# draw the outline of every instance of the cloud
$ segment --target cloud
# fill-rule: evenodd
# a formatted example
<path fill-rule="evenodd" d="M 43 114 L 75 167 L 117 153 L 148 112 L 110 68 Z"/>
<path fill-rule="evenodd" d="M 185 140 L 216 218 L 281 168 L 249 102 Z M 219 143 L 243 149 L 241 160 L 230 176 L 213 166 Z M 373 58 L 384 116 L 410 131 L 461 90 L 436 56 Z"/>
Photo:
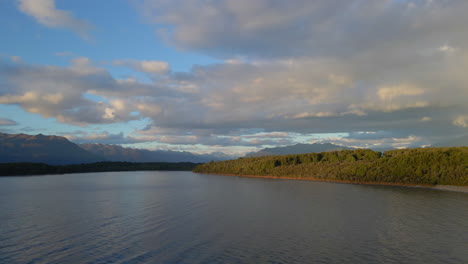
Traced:
<path fill-rule="evenodd" d="M 338 114 L 331 112 L 318 112 L 314 113 L 304 112 L 302 113 L 296 114 L 290 118 L 292 118 L 296 119 L 303 118 L 320 117 L 326 117 L 335 116 Z M 288 117 L 287 115 L 286 117 Z"/>
<path fill-rule="evenodd" d="M 136 138 L 173 145 L 240 146 L 256 147 L 294 143 L 294 137 L 270 137 L 269 133 L 296 133 L 300 134 L 372 131 L 385 131 L 389 133 L 405 130 L 407 135 L 427 136 L 431 134 L 459 135 L 464 128 L 453 123 L 453 117 L 465 112 L 464 98 L 467 94 L 464 78 L 457 79 L 446 67 L 455 69 L 463 65 L 457 58 L 453 58 L 441 65 L 439 57 L 431 57 L 421 61 L 420 71 L 425 70 L 424 77 L 437 74 L 452 84 L 440 88 L 440 83 L 427 82 L 418 78 L 408 78 L 407 68 L 372 69 L 374 74 L 367 75 L 369 67 L 335 59 L 316 59 L 308 58 L 281 60 L 255 60 L 247 62 L 213 64 L 204 66 L 194 66 L 190 72 L 169 72 L 150 83 L 141 83 L 134 79 L 117 79 L 85 57 L 72 58 L 68 67 L 44 66 L 22 64 L 0 63 L 0 75 L 5 83 L 0 93 L 0 103 L 18 105 L 28 112 L 35 113 L 47 118 L 52 117 L 60 122 L 79 125 L 120 123 L 140 119 L 148 119 L 154 127 L 132 136 Z M 389 73 L 395 77 L 392 85 L 383 77 Z M 432 117 L 431 122 L 420 122 L 425 117 Z M 262 137 L 252 138 L 254 133 L 264 133 Z M 162 132 L 154 131 L 157 126 Z"/>
<path fill-rule="evenodd" d="M 411 148 L 424 146 L 425 145 L 429 145 L 427 141 L 420 137 L 412 135 L 407 136 L 390 136 L 379 138 L 356 138 L 352 137 L 338 138 L 325 138 L 315 142 L 331 142 L 335 144 L 351 147 L 358 148 L 366 148 L 386 150 L 391 149 Z"/>
<path fill-rule="evenodd" d="M 420 95 L 424 93 L 424 91 L 422 88 L 411 85 L 405 84 L 399 84 L 401 85 L 387 86 L 383 86 L 379 88 L 378 89 L 378 95 L 381 100 L 392 100 L 398 97 L 405 96 L 413 96 Z"/>
<path fill-rule="evenodd" d="M 454 125 L 459 127 L 468 128 L 468 115 L 461 115 L 457 117 L 453 120 L 453 123 Z"/>
<path fill-rule="evenodd" d="M 12 62 L 17 63 L 22 63 L 23 61 L 21 57 L 19 56 L 11 56 L 10 58 Z"/>
<path fill-rule="evenodd" d="M 115 60 L 114 59 L 113 64 L 119 66 L 124 66 L 129 67 L 136 71 L 153 74 L 165 74 L 169 72 L 170 71 L 170 67 L 168 63 L 163 61 L 150 61 L 142 60 L 144 61 L 132 60 Z"/>
<path fill-rule="evenodd" d="M 468 35 L 462 33 L 468 23 L 468 2 L 463 0 L 404 1 L 334 0 L 251 1 L 247 0 L 168 0 L 150 1 L 140 0 L 139 5 L 144 16 L 153 24 L 159 35 L 176 48 L 219 58 L 221 62 L 208 65 L 195 65 L 188 72 L 173 72 L 166 61 L 117 59 L 112 63 L 149 74 L 151 81 L 143 83 L 133 78 L 117 79 L 86 57 L 75 57 L 67 67 L 0 62 L 0 103 L 17 105 L 29 112 L 56 119 L 60 122 L 83 125 L 122 123 L 137 119 L 148 119 L 152 124 L 147 130 L 136 132 L 132 136 L 169 145 L 241 146 L 256 147 L 267 145 L 287 144 L 312 133 L 349 133 L 353 138 L 346 138 L 349 144 L 383 144 L 380 137 L 389 138 L 386 144 L 398 147 L 414 144 L 424 144 L 441 136 L 452 137 L 466 133 L 466 121 L 468 90 Z M 271 137 L 268 133 L 287 133 L 297 136 Z M 362 132 L 378 133 L 372 137 Z M 252 136 L 263 132 L 263 137 Z"/>
<path fill-rule="evenodd" d="M 57 9 L 55 4 L 55 0 L 17 0 L 19 10 L 24 13 L 32 17 L 39 23 L 45 26 L 53 28 L 63 28 L 71 30 L 78 34 L 84 38 L 89 38 L 88 33 L 93 27 L 90 23 L 84 20 L 76 18 L 73 14 L 68 11 Z"/>
<path fill-rule="evenodd" d="M 459 33 L 468 21 L 465 12 L 468 8 L 468 2 L 460 0 L 436 1 L 360 1 L 321 0 L 317 1 L 297 0 L 285 2 L 270 0 L 261 1 L 233 0 L 208 1 L 198 0 L 179 0 L 143 1 L 139 2 L 142 14 L 153 23 L 162 38 L 181 49 L 199 52 L 224 59 L 225 63 L 206 66 L 195 66 L 189 74 L 184 75 L 185 85 L 194 86 L 200 95 L 177 111 L 167 111 L 166 116 L 176 113 L 169 120 L 180 120 L 180 125 L 173 121 L 157 120 L 160 125 L 178 127 L 261 127 L 271 131 L 280 130 L 330 132 L 359 131 L 406 128 L 419 131 L 443 124 L 448 133 L 459 133 L 459 129 L 453 123 L 452 118 L 465 112 L 468 80 L 462 69 L 468 68 L 468 36 Z M 429 122 L 419 122 L 434 112 L 438 115 Z M 178 87 L 182 81 L 175 73 L 172 77 Z M 445 56 L 456 52 L 458 56 Z"/>
<path fill-rule="evenodd" d="M 6 118 L 0 118 L 0 126 L 11 126 L 19 124 L 16 121 Z"/>
<path fill-rule="evenodd" d="M 75 56 L 75 54 L 71 52 L 64 51 L 62 52 L 55 52 L 54 54 L 55 56 L 64 57 L 70 57 Z"/>
<path fill-rule="evenodd" d="M 290 133 L 284 132 L 271 132 L 267 133 L 258 133 L 247 135 L 243 135 L 244 138 L 265 138 L 278 139 L 291 137 Z"/>
<path fill-rule="evenodd" d="M 266 146 L 273 146 L 278 144 L 283 145 L 289 145 L 294 143 L 292 136 L 287 133 L 281 132 L 264 133 L 227 135 L 221 135 L 213 134 L 213 131 L 208 132 L 204 130 L 193 130 L 190 134 L 186 131 L 154 127 L 146 130 L 136 131 L 128 135 L 124 135 L 124 133 L 110 133 L 106 131 L 102 132 L 92 133 L 82 130 L 59 134 L 76 143 L 96 143 L 105 144 L 134 145 L 152 143 L 156 143 L 160 146 L 170 146 L 174 148 L 186 149 L 190 146 L 202 146 L 216 150 L 216 148 L 223 149 L 227 147 L 234 147 L 245 148 L 245 151 L 251 151 Z"/>
<path fill-rule="evenodd" d="M 131 120 L 140 119 L 149 114 L 154 117 L 158 115 L 158 100 L 165 98 L 175 97 L 179 94 L 167 88 L 135 82 L 128 82 L 116 80 L 105 70 L 95 66 L 87 57 L 78 57 L 71 60 L 71 65 L 67 67 L 45 66 L 40 66 L 24 64 L 12 64 L 5 61 L 0 61 L 0 75 L 3 85 L 0 91 L 0 104 L 9 104 L 18 105 L 28 112 L 38 114 L 46 118 L 55 118 L 58 122 L 80 125 L 117 123 Z M 101 100 L 91 100 L 86 95 L 93 95 Z M 144 98 L 145 95 L 151 95 L 150 99 Z"/>
<path fill-rule="evenodd" d="M 253 1 L 247 0 L 223 0 L 215 1 L 193 0 L 139 0 L 139 9 L 148 20 L 156 25 L 159 35 L 170 43 L 182 49 L 193 50 L 216 56 L 225 57 L 244 56 L 269 58 L 273 57 L 308 56 L 352 56 L 356 54 L 363 54 L 377 50 L 382 54 L 393 54 L 397 50 L 400 56 L 418 49 L 439 47 L 442 52 L 452 52 L 452 45 L 457 46 L 467 38 L 460 33 L 468 19 L 465 15 L 468 5 L 465 0 L 438 0 L 432 1 L 410 0 L 406 1 L 340 0 L 292 0 L 287 2 L 272 0 Z"/>
<path fill-rule="evenodd" d="M 86 143 L 115 144 L 132 144 L 136 143 L 149 142 L 142 138 L 137 138 L 130 136 L 125 136 L 122 132 L 113 134 L 106 131 L 99 133 L 89 133 L 85 131 L 75 131 L 72 133 L 61 133 L 61 135 L 65 137 L 72 142 L 82 144 Z"/>
<path fill-rule="evenodd" d="M 441 52 L 449 54 L 451 54 L 458 50 L 457 49 L 453 47 L 446 44 L 442 46 L 437 49 Z"/>
<path fill-rule="evenodd" d="M 179 145 L 198 145 L 223 147 L 230 146 L 255 147 L 261 147 L 266 145 L 270 146 L 275 145 L 287 145 L 293 143 L 293 137 L 284 132 L 259 133 L 255 133 L 252 131 L 237 131 L 233 133 L 220 133 L 214 129 L 193 129 L 189 132 L 185 129 L 170 129 L 157 127 L 153 127 L 143 131 L 137 131 L 133 134 L 134 138 L 143 139 L 164 144 Z"/>

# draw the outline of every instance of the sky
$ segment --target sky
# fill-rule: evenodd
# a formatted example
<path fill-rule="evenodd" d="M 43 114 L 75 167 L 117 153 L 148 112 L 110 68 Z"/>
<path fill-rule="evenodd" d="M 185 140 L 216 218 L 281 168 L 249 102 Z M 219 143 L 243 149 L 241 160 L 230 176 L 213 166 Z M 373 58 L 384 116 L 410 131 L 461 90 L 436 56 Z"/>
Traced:
<path fill-rule="evenodd" d="M 189 151 L 199 153 L 222 152 L 237 155 L 267 147 L 291 145 L 298 143 L 330 142 L 346 146 L 366 148 L 401 148 L 425 146 L 466 135 L 468 129 L 468 1 L 464 0 L 191 0 L 120 0 L 106 1 L 84 0 L 0 0 L 0 127 L 0 132 L 62 135 L 74 142 L 113 144 L 139 148 Z"/>

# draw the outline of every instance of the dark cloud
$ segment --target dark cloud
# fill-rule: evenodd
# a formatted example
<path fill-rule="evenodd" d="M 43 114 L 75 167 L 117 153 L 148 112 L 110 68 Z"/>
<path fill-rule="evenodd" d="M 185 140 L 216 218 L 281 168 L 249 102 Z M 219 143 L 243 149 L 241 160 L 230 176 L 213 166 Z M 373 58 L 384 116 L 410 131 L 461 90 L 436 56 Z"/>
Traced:
<path fill-rule="evenodd" d="M 394 1 L 352 0 L 348 1 L 336 0 L 298 0 L 286 1 L 266 0 L 262 1 L 234 0 L 207 1 L 201 0 L 163 0 L 157 1 L 141 0 L 139 5 L 142 13 L 152 22 L 158 25 L 159 35 L 170 43 L 183 49 L 199 51 L 208 54 L 224 57 L 242 56 L 272 58 L 272 57 L 335 56 L 343 57 L 378 49 L 382 51 L 399 49 L 400 55 L 415 48 L 425 48 L 427 43 L 444 41 L 453 42 L 466 41 L 466 37 L 459 33 L 468 22 L 465 15 L 468 5 L 465 0 L 422 0 Z"/>
<path fill-rule="evenodd" d="M 1 118 L 0 116 L 0 126 L 13 126 L 19 124 L 15 121 L 7 118 Z"/>

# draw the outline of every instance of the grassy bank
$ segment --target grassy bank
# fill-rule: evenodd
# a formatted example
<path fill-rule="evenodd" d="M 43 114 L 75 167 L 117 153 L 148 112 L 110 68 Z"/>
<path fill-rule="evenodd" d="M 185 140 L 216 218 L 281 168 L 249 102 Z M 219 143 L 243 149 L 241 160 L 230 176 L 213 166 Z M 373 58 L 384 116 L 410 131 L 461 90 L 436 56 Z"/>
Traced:
<path fill-rule="evenodd" d="M 236 175 L 264 176 L 294 179 L 309 179 L 356 183 L 386 183 L 420 185 L 447 185 L 468 186 L 468 147 L 456 147 L 452 148 L 428 148 L 395 150 L 382 153 L 369 150 L 351 150 L 293 155 L 259 157 L 251 158 L 241 158 L 234 160 L 207 163 L 195 167 L 194 172 Z"/>

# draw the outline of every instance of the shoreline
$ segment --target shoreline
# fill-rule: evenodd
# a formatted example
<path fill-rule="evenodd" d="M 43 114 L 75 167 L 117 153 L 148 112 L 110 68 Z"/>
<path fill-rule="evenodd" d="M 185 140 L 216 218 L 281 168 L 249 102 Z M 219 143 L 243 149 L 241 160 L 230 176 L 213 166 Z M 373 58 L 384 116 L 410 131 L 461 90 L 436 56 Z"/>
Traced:
<path fill-rule="evenodd" d="M 182 162 L 173 163 L 169 162 L 119 162 L 105 161 L 102 162 L 78 164 L 58 165 L 51 165 L 43 163 L 28 163 L 24 162 L 12 163 L 0 163 L 0 177 L 24 177 L 46 175 L 59 175 L 79 173 L 117 172 L 120 171 L 153 171 L 157 170 L 170 171 L 192 171 L 200 163 Z"/>
<path fill-rule="evenodd" d="M 287 177 L 273 176 L 263 175 L 265 176 L 257 175 L 241 175 L 235 174 L 215 173 L 211 173 L 201 172 L 201 174 L 210 174 L 215 175 L 230 176 L 250 178 L 274 179 L 287 180 L 309 181 L 320 182 L 324 182 L 344 184 L 348 184 L 382 186 L 404 187 L 413 188 L 421 188 L 445 191 L 468 193 L 468 186 L 442 185 L 415 184 L 396 183 L 382 182 L 361 182 L 342 180 L 321 179 L 313 178 L 305 178 Z"/>

